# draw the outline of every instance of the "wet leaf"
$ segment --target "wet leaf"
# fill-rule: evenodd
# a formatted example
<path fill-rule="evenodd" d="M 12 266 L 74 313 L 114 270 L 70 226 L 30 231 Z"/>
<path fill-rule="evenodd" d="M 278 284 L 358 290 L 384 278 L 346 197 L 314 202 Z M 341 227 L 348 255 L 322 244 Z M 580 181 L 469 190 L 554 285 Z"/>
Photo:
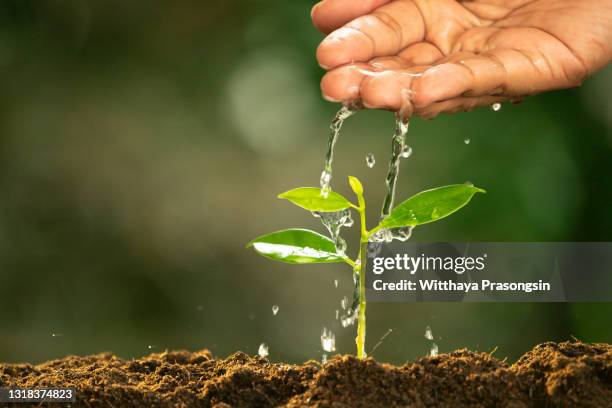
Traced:
<path fill-rule="evenodd" d="M 291 190 L 281 194 L 277 197 L 289 200 L 289 201 L 305 209 L 312 211 L 333 212 L 342 210 L 350 207 L 350 203 L 345 197 L 331 190 L 325 198 L 321 193 L 321 189 L 313 187 L 304 187 Z"/>
<path fill-rule="evenodd" d="M 336 253 L 336 248 L 334 242 L 329 238 L 310 230 L 302 229 L 288 229 L 271 233 L 257 238 L 250 242 L 246 247 L 253 247 L 258 254 L 279 261 L 296 264 L 323 263 L 343 262 L 347 259 L 341 255 Z"/>
<path fill-rule="evenodd" d="M 393 228 L 407 226 L 415 226 L 439 220 L 455 212 L 467 204 L 476 193 L 486 191 L 469 184 L 457 184 L 437 188 L 421 192 L 415 195 L 403 202 L 391 211 L 391 213 L 381 222 L 380 227 L 385 228 Z"/>

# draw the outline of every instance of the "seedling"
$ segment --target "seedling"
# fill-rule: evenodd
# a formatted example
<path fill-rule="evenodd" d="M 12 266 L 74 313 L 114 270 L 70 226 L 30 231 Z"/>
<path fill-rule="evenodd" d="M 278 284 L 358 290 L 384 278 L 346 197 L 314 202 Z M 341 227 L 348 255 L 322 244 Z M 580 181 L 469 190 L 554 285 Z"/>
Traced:
<path fill-rule="evenodd" d="M 250 242 L 246 247 L 253 247 L 257 253 L 271 259 L 293 264 L 328 263 L 345 263 L 351 266 L 358 279 L 358 289 L 355 294 L 358 301 L 357 314 L 357 354 L 359 358 L 365 358 L 366 313 L 365 272 L 367 244 L 383 232 L 389 232 L 388 236 L 393 236 L 393 231 L 402 228 L 418 226 L 439 220 L 455 212 L 467 204 L 476 193 L 486 191 L 469 184 L 459 184 L 446 186 L 420 192 L 398 205 L 370 231 L 366 226 L 366 204 L 364 199 L 362 183 L 355 177 L 349 176 L 348 181 L 357 198 L 357 205 L 334 191 L 323 194 L 320 188 L 310 187 L 297 188 L 279 195 L 280 199 L 285 199 L 296 205 L 312 212 L 334 213 L 351 209 L 358 212 L 360 227 L 360 245 L 357 258 L 353 260 L 346 255 L 345 248 L 341 248 L 337 241 L 313 231 L 304 229 L 288 229 L 275 232 L 259 237 Z"/>

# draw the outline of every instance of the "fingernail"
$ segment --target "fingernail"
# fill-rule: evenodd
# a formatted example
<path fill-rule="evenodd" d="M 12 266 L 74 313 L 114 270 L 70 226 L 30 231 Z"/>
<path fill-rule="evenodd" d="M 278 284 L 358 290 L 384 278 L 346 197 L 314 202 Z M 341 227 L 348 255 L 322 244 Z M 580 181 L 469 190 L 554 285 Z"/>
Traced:
<path fill-rule="evenodd" d="M 323 93 L 322 92 L 322 97 L 326 100 L 330 102 L 332 102 L 336 103 L 340 102 L 340 100 L 333 98 Z"/>

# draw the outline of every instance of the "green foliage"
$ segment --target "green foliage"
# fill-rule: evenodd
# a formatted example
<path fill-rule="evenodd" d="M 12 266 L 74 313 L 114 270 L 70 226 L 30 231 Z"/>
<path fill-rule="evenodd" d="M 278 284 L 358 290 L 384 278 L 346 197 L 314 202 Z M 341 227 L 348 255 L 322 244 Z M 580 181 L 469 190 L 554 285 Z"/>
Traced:
<path fill-rule="evenodd" d="M 348 208 L 352 205 L 346 198 L 336 192 L 330 191 L 326 198 L 323 196 L 320 188 L 310 187 L 303 187 L 291 190 L 281 194 L 277 197 L 289 200 L 289 201 L 305 209 L 310 211 L 333 212 L 343 210 Z"/>
<path fill-rule="evenodd" d="M 296 264 L 346 262 L 346 257 L 337 253 L 335 244 L 331 239 L 316 232 L 304 229 L 286 229 L 261 236 L 250 242 L 246 247 L 253 247 L 257 253 L 274 260 Z"/>
<path fill-rule="evenodd" d="M 457 184 L 437 188 L 421 192 L 415 195 L 403 202 L 391 211 L 391 212 L 380 224 L 380 228 L 392 228 L 408 226 L 415 226 L 428 223 L 439 220 L 455 212 L 467 204 L 476 193 L 485 193 L 485 191 L 472 185 L 466 184 Z"/>
<path fill-rule="evenodd" d="M 358 301 L 357 358 L 365 358 L 366 308 L 366 292 L 364 268 L 366 261 L 367 244 L 370 237 L 378 230 L 407 226 L 414 226 L 439 220 L 455 212 L 467 204 L 476 193 L 485 191 L 468 184 L 449 185 L 421 192 L 408 199 L 395 208 L 391 212 L 380 224 L 370 231 L 366 230 L 366 206 L 363 195 L 363 185 L 356 177 L 348 176 L 349 183 L 358 200 L 358 205 L 354 205 L 341 195 L 331 190 L 325 198 L 321 193 L 321 189 L 309 187 L 293 189 L 278 196 L 297 205 L 310 211 L 335 212 L 351 208 L 359 212 L 360 230 L 360 242 L 359 253 L 354 261 L 346 257 L 344 253 L 345 247 L 340 252 L 333 240 L 310 230 L 298 229 L 289 229 L 268 234 L 255 239 L 247 245 L 263 256 L 276 260 L 295 264 L 342 262 L 351 265 L 358 279 L 354 297 Z"/>

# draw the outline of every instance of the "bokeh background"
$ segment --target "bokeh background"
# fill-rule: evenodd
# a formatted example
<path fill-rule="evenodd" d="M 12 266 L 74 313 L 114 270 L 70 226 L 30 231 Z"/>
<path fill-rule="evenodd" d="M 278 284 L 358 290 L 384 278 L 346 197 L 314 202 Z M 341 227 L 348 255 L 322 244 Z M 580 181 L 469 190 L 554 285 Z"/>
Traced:
<path fill-rule="evenodd" d="M 254 354 L 262 342 L 269 344 L 271 360 L 297 362 L 321 356 L 320 335 L 324 325 L 336 333 L 338 353 L 354 353 L 354 328 L 343 329 L 334 317 L 343 296 L 350 296 L 350 271 L 342 266 L 291 266 L 273 263 L 244 248 L 246 242 L 262 233 L 293 226 L 321 229 L 318 219 L 275 197 L 278 193 L 297 186 L 317 185 L 324 158 L 329 122 L 338 106 L 322 101 L 317 83 L 322 73 L 312 55 L 321 35 L 310 26 L 309 11 L 314 1 L 228 0 L 223 1 L 5 0 L 0 5 L 0 361 L 40 361 L 66 355 L 110 351 L 127 358 L 167 349 L 209 349 L 221 357 L 239 350 Z M 470 181 L 489 191 L 449 220 L 414 230 L 415 241 L 611 241 L 612 229 L 612 71 L 607 68 L 578 88 L 530 98 L 520 105 L 506 105 L 497 113 L 486 109 L 425 121 L 413 119 L 409 139 L 415 154 L 403 163 L 398 190 L 399 199 L 433 186 Z M 399 363 L 427 354 L 429 343 L 422 335 L 429 324 L 442 353 L 462 346 L 487 352 L 497 347 L 496 356 L 514 359 L 538 342 L 567 340 L 572 336 L 588 341 L 610 342 L 612 322 L 611 304 L 369 304 L 368 351 L 389 328 L 395 329 L 372 355 L 381 360 Z M 394 117 L 390 112 L 366 111 L 349 120 L 339 142 L 332 186 L 349 195 L 344 176 L 351 173 L 363 179 L 374 218 L 382 199 Z M 378 162 L 372 170 L 365 166 L 365 152 L 373 152 Z M 281 309 L 276 317 L 270 310 L 275 303 Z"/>

